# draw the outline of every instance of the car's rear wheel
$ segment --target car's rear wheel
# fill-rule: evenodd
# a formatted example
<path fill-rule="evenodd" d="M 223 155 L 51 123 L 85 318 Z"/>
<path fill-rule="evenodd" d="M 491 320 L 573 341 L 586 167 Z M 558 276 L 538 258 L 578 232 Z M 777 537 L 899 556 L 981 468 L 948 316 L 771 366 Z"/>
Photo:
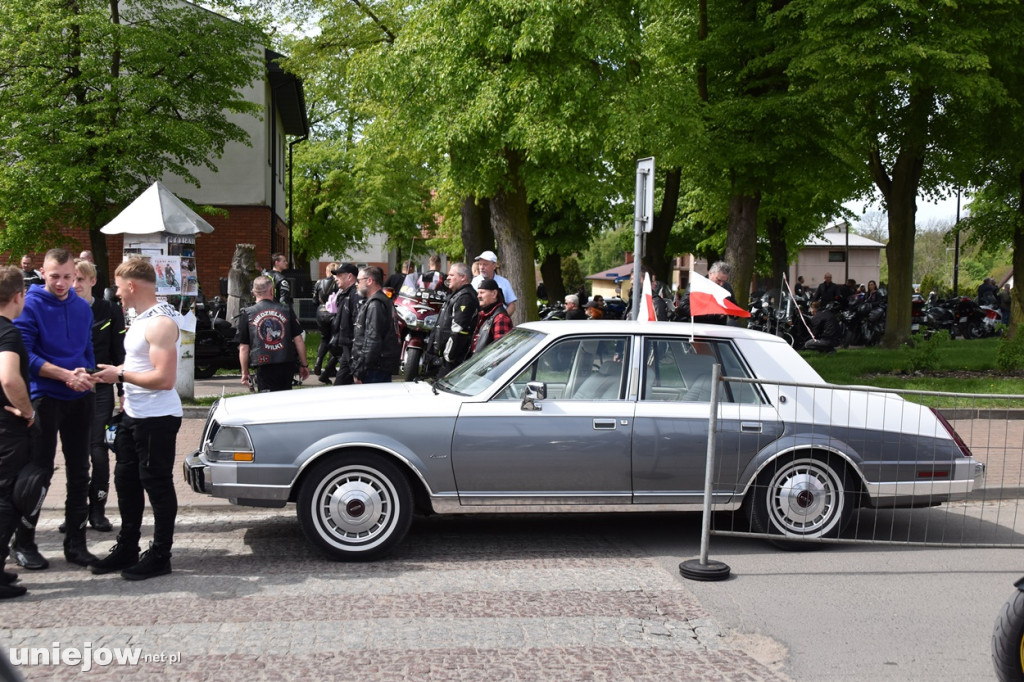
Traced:
<path fill-rule="evenodd" d="M 403 539 L 411 524 L 413 501 L 412 492 L 407 478 L 397 466 L 379 455 L 360 453 L 334 456 L 314 466 L 302 483 L 297 500 L 299 521 L 306 537 L 332 559 L 351 561 L 373 560 L 387 554 Z"/>
<path fill-rule="evenodd" d="M 837 456 L 822 456 L 793 458 L 775 463 L 760 474 L 750 493 L 747 506 L 751 527 L 754 532 L 796 538 L 833 538 L 839 536 L 851 519 L 855 504 L 855 494 L 850 483 L 850 473 L 844 462 Z"/>

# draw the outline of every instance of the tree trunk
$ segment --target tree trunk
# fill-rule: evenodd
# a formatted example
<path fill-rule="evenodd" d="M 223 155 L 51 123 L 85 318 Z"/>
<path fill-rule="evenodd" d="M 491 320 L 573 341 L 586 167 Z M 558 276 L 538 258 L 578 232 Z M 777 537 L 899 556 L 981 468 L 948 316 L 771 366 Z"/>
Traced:
<path fill-rule="evenodd" d="M 491 224 L 497 245 L 502 274 L 508 279 L 517 296 L 516 308 L 512 317 L 513 323 L 517 325 L 529 320 L 537 320 L 536 291 L 536 280 L 534 266 L 535 253 L 534 238 L 528 221 L 528 203 L 526 190 L 519 172 L 522 165 L 521 157 L 518 152 L 506 150 L 505 154 L 509 167 L 505 187 L 491 199 Z"/>
<path fill-rule="evenodd" d="M 463 198 L 461 205 L 462 227 L 462 237 L 465 253 L 464 261 L 471 263 L 482 251 L 494 249 L 494 234 L 491 227 L 490 218 L 490 205 L 487 199 L 478 200 L 476 196 L 470 195 Z"/>
<path fill-rule="evenodd" d="M 900 192 L 893 191 L 887 202 L 888 214 L 889 240 L 886 246 L 886 252 L 889 274 L 886 328 L 882 343 L 885 348 L 898 348 L 909 340 L 912 310 L 911 306 L 913 291 L 913 264 L 915 233 L 916 199 L 917 189 L 915 184 L 913 190 L 907 189 Z"/>
<path fill-rule="evenodd" d="M 549 253 L 541 263 L 540 269 L 547 295 L 548 302 L 558 302 L 563 301 L 566 294 L 562 271 L 562 259 L 559 253 Z"/>
<path fill-rule="evenodd" d="M 785 229 L 786 223 L 785 219 L 774 216 L 766 220 L 766 233 L 769 244 L 769 251 L 771 266 L 771 276 L 766 283 L 765 289 L 782 288 L 784 273 L 788 278 L 789 258 L 787 244 L 785 237 Z"/>
<path fill-rule="evenodd" d="M 654 215 L 654 223 L 652 231 L 646 235 L 645 250 L 643 261 L 659 282 L 670 283 L 674 290 L 678 284 L 671 281 L 673 256 L 666 251 L 671 231 L 677 211 L 680 191 L 681 171 L 680 167 L 673 167 L 668 169 L 666 174 L 662 205 L 659 211 Z"/>
<path fill-rule="evenodd" d="M 1024 285 L 1019 283 L 1024 275 L 1024 171 L 1019 176 L 1018 216 L 1013 232 L 1012 255 L 1012 263 L 1014 275 L 1014 285 L 1011 291 L 1011 309 L 1010 320 L 1006 321 L 1009 326 L 1007 334 L 1010 338 L 1014 338 L 1019 331 L 1022 312 L 1024 312 Z"/>
<path fill-rule="evenodd" d="M 97 284 L 105 289 L 113 284 L 113 273 L 109 271 L 109 257 L 106 240 L 106 235 L 100 232 L 99 228 L 94 226 L 90 228 L 89 232 L 90 240 L 90 249 L 92 250 L 94 261 L 97 266 Z"/>
<path fill-rule="evenodd" d="M 740 307 L 747 308 L 756 252 L 757 234 L 757 217 L 760 200 L 759 194 L 748 196 L 744 194 L 736 194 L 730 199 L 729 222 L 725 259 L 732 267 L 732 276 L 730 281 L 737 303 Z"/>

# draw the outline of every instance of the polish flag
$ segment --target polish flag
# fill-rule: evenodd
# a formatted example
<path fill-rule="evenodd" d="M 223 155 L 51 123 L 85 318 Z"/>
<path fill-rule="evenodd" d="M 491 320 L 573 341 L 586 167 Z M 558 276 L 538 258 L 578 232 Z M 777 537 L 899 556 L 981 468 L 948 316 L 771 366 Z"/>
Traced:
<path fill-rule="evenodd" d="M 645 273 L 642 288 L 642 294 L 639 305 L 637 319 L 638 322 L 651 322 L 656 321 L 656 316 L 654 308 L 652 289 L 649 274 Z"/>
<path fill-rule="evenodd" d="M 691 272 L 689 280 L 690 284 L 690 293 L 689 300 L 691 316 L 712 315 L 727 315 L 737 317 L 750 318 L 750 313 L 726 298 L 730 295 L 727 289 L 712 282 L 705 277 L 695 272 Z"/>

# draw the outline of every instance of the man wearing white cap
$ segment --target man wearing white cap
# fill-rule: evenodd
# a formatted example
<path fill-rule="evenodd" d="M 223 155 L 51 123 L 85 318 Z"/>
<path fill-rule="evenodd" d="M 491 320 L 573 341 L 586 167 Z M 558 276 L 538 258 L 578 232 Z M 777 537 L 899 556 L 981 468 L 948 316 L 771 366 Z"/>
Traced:
<path fill-rule="evenodd" d="M 487 279 L 492 279 L 499 284 L 504 298 L 506 311 L 510 316 L 515 312 L 517 297 L 509 281 L 501 275 L 496 274 L 498 259 L 494 252 L 488 250 L 480 254 L 475 260 L 480 272 L 472 281 L 473 289 L 479 289 L 480 283 Z"/>

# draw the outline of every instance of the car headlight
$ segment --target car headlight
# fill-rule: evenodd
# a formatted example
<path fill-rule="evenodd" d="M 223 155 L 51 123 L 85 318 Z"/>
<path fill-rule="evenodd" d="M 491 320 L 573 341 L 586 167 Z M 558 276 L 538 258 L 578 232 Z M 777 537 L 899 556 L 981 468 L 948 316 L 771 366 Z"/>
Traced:
<path fill-rule="evenodd" d="M 210 461 L 254 461 L 254 450 L 247 432 L 243 427 L 222 426 L 216 433 L 210 446 L 209 457 Z"/>

